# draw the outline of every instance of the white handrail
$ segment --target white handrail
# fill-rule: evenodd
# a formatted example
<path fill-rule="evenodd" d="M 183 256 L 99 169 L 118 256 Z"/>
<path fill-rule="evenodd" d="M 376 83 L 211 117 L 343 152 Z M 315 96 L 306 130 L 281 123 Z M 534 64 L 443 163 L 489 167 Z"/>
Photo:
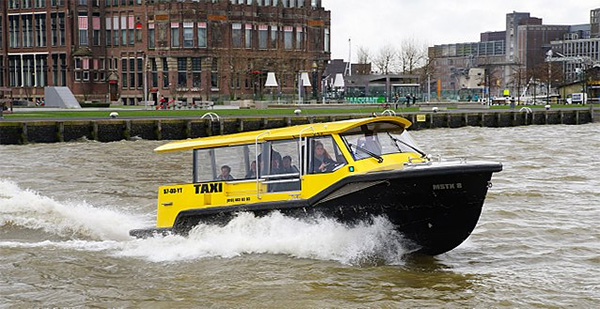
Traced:
<path fill-rule="evenodd" d="M 519 112 L 523 112 L 524 111 L 529 114 L 532 113 L 532 109 L 528 107 L 522 107 L 519 111 Z"/>
<path fill-rule="evenodd" d="M 214 119 L 215 117 L 217 121 L 220 121 L 219 115 L 213 112 L 206 112 L 201 118 L 201 119 L 205 119 L 207 116 L 210 117 L 211 122 L 213 122 L 216 120 Z"/>
<path fill-rule="evenodd" d="M 386 109 L 388 110 L 385 110 L 380 114 L 385 115 L 396 116 L 396 112 L 390 109 Z"/>

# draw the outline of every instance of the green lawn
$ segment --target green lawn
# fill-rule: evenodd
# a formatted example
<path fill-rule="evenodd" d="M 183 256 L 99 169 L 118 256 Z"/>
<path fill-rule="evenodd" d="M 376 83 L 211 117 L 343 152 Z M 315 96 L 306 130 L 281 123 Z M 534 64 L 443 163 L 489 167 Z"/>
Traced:
<path fill-rule="evenodd" d="M 294 115 L 294 111 L 298 108 L 287 108 L 251 109 L 226 109 L 204 110 L 141 110 L 137 107 L 130 108 L 119 106 L 114 109 L 119 113 L 119 117 L 200 117 L 208 112 L 212 112 L 216 113 L 220 116 L 235 116 L 240 115 L 244 116 L 283 115 Z M 110 112 L 110 109 L 100 111 L 83 109 L 81 110 L 41 111 L 35 111 L 27 112 L 22 110 L 16 113 L 3 115 L 7 119 L 34 118 L 67 118 L 74 117 L 106 118 Z M 303 116 L 313 116 L 327 114 L 363 114 L 380 113 L 385 109 L 381 107 L 343 108 L 338 108 L 332 106 L 327 108 L 323 107 L 319 108 L 300 108 Z M 418 112 L 420 107 L 402 107 L 394 110 L 397 113 Z M 550 108 L 567 108 L 582 107 L 582 105 L 567 105 L 553 104 Z M 489 108 L 495 110 L 510 109 L 510 105 L 496 105 Z M 543 109 L 545 105 L 525 105 L 534 109 Z M 519 110 L 524 105 L 517 105 L 514 110 Z M 600 107 L 600 104 L 594 104 L 595 107 Z M 456 108 L 448 106 L 449 110 Z"/>
<path fill-rule="evenodd" d="M 226 109 L 204 110 L 124 110 L 118 109 L 119 117 L 200 117 L 206 113 L 213 112 L 221 116 L 252 115 L 294 115 L 295 108 L 271 109 Z M 51 118 L 90 117 L 103 118 L 108 117 L 110 110 L 98 111 L 90 111 L 82 110 L 72 111 L 67 110 L 63 111 L 44 111 L 20 112 L 3 116 L 8 119 L 25 118 Z M 367 107 L 369 108 L 312 108 L 302 109 L 301 115 L 308 116 L 312 115 L 365 113 L 382 112 L 384 108 Z M 419 109 L 415 107 L 394 110 L 398 113 L 412 111 L 417 111 Z"/>

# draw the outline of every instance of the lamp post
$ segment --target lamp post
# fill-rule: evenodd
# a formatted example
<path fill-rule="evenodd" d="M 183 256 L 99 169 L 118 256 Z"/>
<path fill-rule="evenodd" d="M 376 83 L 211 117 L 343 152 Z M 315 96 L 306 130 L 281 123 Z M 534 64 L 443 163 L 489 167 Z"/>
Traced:
<path fill-rule="evenodd" d="M 430 74 L 427 74 L 427 103 L 431 102 L 430 101 L 431 91 L 431 89 Z"/>
<path fill-rule="evenodd" d="M 550 100 L 551 82 L 551 61 L 547 61 L 548 63 L 548 73 L 547 92 L 547 104 L 550 104 Z M 551 59 L 553 54 L 553 52 L 551 48 L 546 54 L 547 55 L 547 59 Z"/>
<path fill-rule="evenodd" d="M 316 61 L 313 61 L 312 66 L 312 99 L 315 100 L 317 99 L 317 90 L 318 86 L 317 79 L 317 70 L 318 66 Z"/>
<path fill-rule="evenodd" d="M 148 91 L 147 68 L 147 54 L 143 53 L 144 60 L 143 69 L 143 82 L 144 100 L 144 104 L 146 111 L 148 108 Z"/>

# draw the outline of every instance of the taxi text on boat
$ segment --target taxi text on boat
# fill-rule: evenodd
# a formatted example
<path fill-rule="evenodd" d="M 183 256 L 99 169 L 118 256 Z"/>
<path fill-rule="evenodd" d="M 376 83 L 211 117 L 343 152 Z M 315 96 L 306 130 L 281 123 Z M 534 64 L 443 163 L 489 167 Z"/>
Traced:
<path fill-rule="evenodd" d="M 383 116 L 322 123 L 318 123 L 178 141 L 155 148 L 155 152 L 192 151 L 192 183 L 163 186 L 159 188 L 156 228 L 130 230 L 131 236 L 142 237 L 170 233 L 186 234 L 197 224 L 227 224 L 238 212 L 252 212 L 259 216 L 278 211 L 288 216 L 299 217 L 320 215 L 333 218 L 349 225 L 384 215 L 408 241 L 407 245 L 424 254 L 435 255 L 451 250 L 463 242 L 476 226 L 489 187 L 492 173 L 502 171 L 502 164 L 493 162 L 457 160 L 453 161 L 433 160 L 418 148 L 406 129 L 411 125 L 410 121 L 397 116 Z"/>

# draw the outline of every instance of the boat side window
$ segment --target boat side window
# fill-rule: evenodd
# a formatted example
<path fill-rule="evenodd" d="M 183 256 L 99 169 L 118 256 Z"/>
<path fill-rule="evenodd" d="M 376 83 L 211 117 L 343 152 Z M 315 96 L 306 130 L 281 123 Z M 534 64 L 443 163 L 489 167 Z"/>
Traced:
<path fill-rule="evenodd" d="M 301 186 L 300 179 L 300 172 L 298 166 L 299 162 L 299 157 L 298 140 L 286 140 L 269 142 L 270 146 L 270 158 L 265 164 L 269 166 L 264 172 L 264 176 L 268 182 L 268 191 L 272 192 L 295 191 L 300 190 Z M 261 161 L 263 161 L 261 155 Z"/>
<path fill-rule="evenodd" d="M 325 136 L 323 137 L 315 137 L 310 139 L 309 164 L 309 173 L 313 174 L 322 173 L 329 173 L 334 171 L 347 164 L 347 162 L 337 145 L 331 136 Z"/>
<path fill-rule="evenodd" d="M 219 147 L 207 149 L 198 149 L 194 150 L 194 182 L 223 181 L 229 181 L 245 179 L 251 169 L 252 160 L 255 156 L 255 149 L 254 145 L 241 145 L 239 146 L 233 146 Z"/>
<path fill-rule="evenodd" d="M 400 127 L 390 127 L 380 128 L 373 126 L 361 126 L 343 134 L 342 139 L 355 160 L 360 160 L 389 154 L 407 152 L 414 152 L 417 147 L 407 131 Z"/>

